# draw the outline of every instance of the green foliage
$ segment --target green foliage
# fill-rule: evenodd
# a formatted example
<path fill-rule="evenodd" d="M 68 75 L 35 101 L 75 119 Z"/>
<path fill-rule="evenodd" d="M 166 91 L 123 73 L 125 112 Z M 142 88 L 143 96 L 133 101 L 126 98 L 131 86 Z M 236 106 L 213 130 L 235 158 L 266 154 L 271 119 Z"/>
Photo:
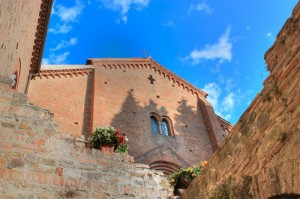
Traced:
<path fill-rule="evenodd" d="M 285 132 L 281 132 L 283 133 L 280 133 L 279 139 L 282 143 L 287 137 L 287 134 Z"/>
<path fill-rule="evenodd" d="M 217 190 L 210 199 L 236 199 L 237 197 L 236 188 L 232 186 L 228 183 L 225 183 L 220 186 L 219 186 Z"/>
<path fill-rule="evenodd" d="M 101 143 L 111 144 L 115 144 L 116 140 L 115 138 L 116 130 L 112 127 L 97 127 L 93 134 L 92 135 L 89 140 L 91 143 L 93 148 L 99 148 Z"/>
<path fill-rule="evenodd" d="M 244 180 L 244 181 L 243 185 L 236 187 L 238 186 L 233 186 L 230 178 L 224 183 L 217 188 L 217 189 L 210 198 L 211 199 L 251 199 L 254 197 L 249 193 L 250 187 L 250 185 L 252 181 L 252 177 L 250 176 L 243 176 Z"/>
<path fill-rule="evenodd" d="M 101 144 L 111 144 L 115 145 L 116 151 L 118 153 L 127 154 L 128 146 L 126 143 L 128 140 L 128 139 L 125 134 L 121 133 L 119 129 L 115 129 L 114 127 L 97 127 L 90 138 L 89 137 L 89 141 L 91 144 L 92 148 L 100 149 L 99 148 Z"/>
<path fill-rule="evenodd" d="M 170 183 L 176 188 L 178 186 L 180 178 L 182 177 L 189 182 L 190 182 L 198 176 L 203 169 L 203 168 L 207 163 L 206 161 L 202 161 L 199 165 L 195 165 L 187 168 L 180 168 L 179 171 L 178 171 L 174 173 L 169 176 Z"/>
<path fill-rule="evenodd" d="M 128 148 L 130 147 L 126 144 L 122 144 L 118 146 L 115 152 L 122 154 L 127 154 L 128 152 Z"/>

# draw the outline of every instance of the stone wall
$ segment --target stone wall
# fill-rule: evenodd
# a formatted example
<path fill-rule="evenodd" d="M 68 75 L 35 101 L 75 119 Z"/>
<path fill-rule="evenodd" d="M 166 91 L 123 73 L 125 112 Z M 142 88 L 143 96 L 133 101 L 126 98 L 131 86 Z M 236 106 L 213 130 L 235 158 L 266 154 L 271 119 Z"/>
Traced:
<path fill-rule="evenodd" d="M 247 198 L 264 199 L 283 196 L 282 198 L 296 197 L 300 198 L 300 105 L 300 20 L 300 3 L 298 3 L 294 10 L 291 18 L 289 18 L 278 35 L 274 45 L 265 53 L 265 58 L 270 74 L 264 83 L 264 88 L 257 96 L 232 130 L 230 135 L 219 150 L 215 152 L 206 169 L 188 188 L 183 198 L 226 198 L 229 194 L 235 198 Z"/>
<path fill-rule="evenodd" d="M 0 39 L 1 37 L 0 46 L 0 76 L 10 77 L 11 74 L 17 71 L 18 81 L 17 90 L 24 93 L 26 88 L 31 62 L 33 47 L 35 43 L 36 33 L 42 0 L 33 0 L 29 3 L 26 1 L 15 1 L 13 2 L 5 0 L 0 0 Z"/>
<path fill-rule="evenodd" d="M 45 110 L 31 105 L 23 94 L 11 92 L 9 84 L 0 83 L 0 89 L 1 93 L 0 98 L 0 150 L 0 198 L 84 198 L 167 198 L 172 192 L 167 181 L 163 176 L 162 172 L 150 170 L 148 165 L 134 164 L 132 156 L 116 154 L 111 155 L 103 153 L 98 150 L 84 148 L 81 140 L 76 139 L 70 135 L 57 132 L 57 127 L 52 121 L 52 114 Z"/>

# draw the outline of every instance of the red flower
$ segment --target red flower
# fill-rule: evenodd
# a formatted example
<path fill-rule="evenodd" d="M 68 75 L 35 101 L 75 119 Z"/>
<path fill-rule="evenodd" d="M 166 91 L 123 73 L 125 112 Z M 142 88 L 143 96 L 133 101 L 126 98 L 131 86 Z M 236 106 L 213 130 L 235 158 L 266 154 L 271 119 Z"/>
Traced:
<path fill-rule="evenodd" d="M 124 144 L 125 142 L 125 136 L 122 136 L 121 140 L 121 144 Z"/>
<path fill-rule="evenodd" d="M 119 134 L 120 134 L 120 129 L 116 129 L 116 133 Z"/>

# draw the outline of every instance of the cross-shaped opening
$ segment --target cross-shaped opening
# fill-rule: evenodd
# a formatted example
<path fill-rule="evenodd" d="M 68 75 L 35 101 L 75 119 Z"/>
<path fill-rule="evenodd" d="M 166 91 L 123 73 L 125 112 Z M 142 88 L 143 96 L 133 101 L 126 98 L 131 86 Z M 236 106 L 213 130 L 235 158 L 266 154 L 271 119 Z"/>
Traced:
<path fill-rule="evenodd" d="M 153 84 L 155 80 L 152 76 L 153 75 L 149 75 L 148 79 L 150 80 L 151 84 Z"/>

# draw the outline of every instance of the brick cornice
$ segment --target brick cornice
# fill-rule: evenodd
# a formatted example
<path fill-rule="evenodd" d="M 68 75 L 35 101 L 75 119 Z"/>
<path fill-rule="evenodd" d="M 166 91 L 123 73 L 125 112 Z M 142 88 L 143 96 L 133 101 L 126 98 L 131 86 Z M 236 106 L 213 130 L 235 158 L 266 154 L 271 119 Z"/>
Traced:
<path fill-rule="evenodd" d="M 175 74 L 151 58 L 148 58 L 150 62 L 154 64 L 157 68 L 157 70 L 158 72 L 163 74 L 164 77 L 168 76 L 172 79 L 173 77 L 173 81 L 177 82 L 178 86 L 182 86 L 185 89 L 187 89 L 193 93 L 195 93 L 199 95 L 199 96 L 203 96 L 205 98 L 209 95 L 205 92 L 197 88 L 191 84 Z"/>
<path fill-rule="evenodd" d="M 94 69 L 95 68 L 73 68 L 71 69 L 55 69 L 41 70 L 38 75 L 37 73 L 34 77 L 33 75 L 33 79 L 36 79 L 38 76 L 41 80 L 42 78 L 46 78 L 48 79 L 49 77 L 54 78 L 59 77 L 57 78 L 66 77 L 71 77 L 81 75 L 90 75 Z"/>
<path fill-rule="evenodd" d="M 30 74 L 34 74 L 39 73 L 41 65 L 42 56 L 46 38 L 49 20 L 50 18 L 52 8 L 53 0 L 42 0 L 42 2 L 40 8 L 39 16 L 36 31 L 31 61 L 29 72 Z"/>
<path fill-rule="evenodd" d="M 180 77 L 161 65 L 157 62 L 151 58 L 115 58 L 101 59 L 93 58 L 87 60 L 87 64 L 94 65 L 99 65 L 99 64 L 104 67 L 106 67 L 118 69 L 127 69 L 125 68 L 141 69 L 149 67 L 151 69 L 156 73 L 157 73 L 170 81 L 173 81 L 173 83 L 182 88 L 197 95 L 205 98 L 209 95 L 207 93 L 197 88 Z"/>

